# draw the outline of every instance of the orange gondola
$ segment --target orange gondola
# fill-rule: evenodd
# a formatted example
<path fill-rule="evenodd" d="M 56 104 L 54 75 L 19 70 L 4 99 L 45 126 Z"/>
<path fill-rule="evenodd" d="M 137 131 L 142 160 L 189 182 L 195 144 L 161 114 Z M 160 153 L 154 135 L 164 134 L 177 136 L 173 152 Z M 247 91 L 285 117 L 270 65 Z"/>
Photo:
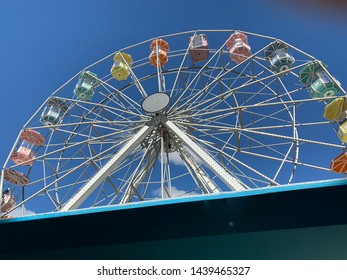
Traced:
<path fill-rule="evenodd" d="M 347 153 L 345 152 L 344 152 L 332 160 L 330 165 L 330 169 L 335 172 L 340 173 L 347 173 Z"/>
<path fill-rule="evenodd" d="M 153 66 L 157 67 L 158 66 L 163 66 L 168 62 L 168 58 L 167 53 L 170 49 L 169 50 L 169 45 L 165 40 L 161 39 L 154 39 L 150 46 L 151 51 L 152 51 L 149 57 L 150 62 Z"/>

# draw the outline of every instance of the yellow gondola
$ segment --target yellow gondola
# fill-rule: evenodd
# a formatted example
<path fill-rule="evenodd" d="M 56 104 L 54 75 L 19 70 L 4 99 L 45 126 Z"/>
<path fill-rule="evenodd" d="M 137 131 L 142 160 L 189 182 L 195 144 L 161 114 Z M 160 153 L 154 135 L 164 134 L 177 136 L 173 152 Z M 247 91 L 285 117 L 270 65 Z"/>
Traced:
<path fill-rule="evenodd" d="M 338 136 L 342 142 L 347 143 L 347 121 L 346 121 L 340 125 L 338 131 L 337 136 L 338 134 Z"/>
<path fill-rule="evenodd" d="M 325 106 L 324 113 L 324 117 L 329 120 L 332 121 L 340 121 L 344 120 L 346 116 L 347 106 L 347 101 L 344 97 L 341 97 L 334 99 L 332 102 Z"/>
<path fill-rule="evenodd" d="M 113 58 L 114 62 L 114 63 L 110 71 L 113 77 L 119 81 L 126 80 L 130 74 L 130 67 L 132 66 L 133 62 L 132 56 L 128 54 L 123 52 L 117 52 Z"/>

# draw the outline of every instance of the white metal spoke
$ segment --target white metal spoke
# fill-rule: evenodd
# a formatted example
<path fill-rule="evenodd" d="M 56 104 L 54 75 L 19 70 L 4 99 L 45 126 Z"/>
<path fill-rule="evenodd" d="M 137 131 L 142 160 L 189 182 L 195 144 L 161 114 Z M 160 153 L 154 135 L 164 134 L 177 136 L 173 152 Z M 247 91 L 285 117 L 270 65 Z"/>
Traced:
<path fill-rule="evenodd" d="M 250 166 L 235 158 L 233 158 L 234 161 L 244 167 L 250 170 L 256 174 L 262 177 L 268 181 L 271 185 L 278 185 L 278 183 L 277 183 L 273 180 L 264 174 L 263 174 Z M 228 155 L 223 151 L 218 151 L 222 154 L 226 156 Z M 210 148 L 215 149 L 212 145 L 207 144 Z"/>
<path fill-rule="evenodd" d="M 197 104 L 191 103 L 195 105 L 193 106 L 189 106 L 189 109 L 185 109 L 188 110 L 194 110 L 200 107 L 205 107 L 203 108 L 207 109 L 212 106 L 214 106 L 220 102 L 221 98 L 226 99 L 230 97 L 232 95 L 237 91 L 244 88 L 267 80 L 275 76 L 274 74 L 268 76 L 242 85 L 229 90 L 218 96 L 211 97 L 210 99 L 204 101 Z M 202 91 L 211 86 L 209 85 L 208 85 L 198 93 L 202 94 L 201 93 Z M 211 104 L 213 105 L 207 105 L 208 102 L 212 102 L 212 101 L 216 102 Z M 227 72 L 220 76 L 223 76 L 228 73 L 232 70 L 228 70 Z M 216 77 L 216 78 L 213 83 L 219 79 L 221 79 L 221 77 Z M 301 65 L 296 67 L 296 68 L 300 68 L 304 65 Z M 183 107 L 184 107 L 184 103 L 179 109 Z M 177 108 L 176 110 L 172 112 L 178 111 L 178 109 Z"/>
<path fill-rule="evenodd" d="M 218 176 L 232 189 L 237 190 L 244 190 L 245 188 L 237 179 L 233 177 L 228 173 L 210 156 L 201 148 L 195 143 L 181 130 L 171 121 L 166 121 L 165 125 L 174 132 L 177 136 L 181 140 L 188 146 L 189 146 L 196 155 Z"/>
<path fill-rule="evenodd" d="M 169 98 L 172 98 L 175 87 L 176 89 L 177 82 L 182 72 L 183 67 L 184 63 L 186 60 L 189 50 L 189 44 L 183 58 L 178 70 L 173 84 L 172 89 L 169 96 L 171 97 Z M 193 36 L 197 35 L 196 34 L 196 32 L 194 32 Z"/>
<path fill-rule="evenodd" d="M 225 71 L 221 71 L 210 84 L 206 85 L 198 94 L 199 94 L 221 79 L 226 75 L 233 71 L 235 71 L 235 68 L 238 66 L 236 66 L 232 68 L 224 72 Z M 251 83 L 246 83 L 245 85 L 238 87 L 234 88 L 232 91 L 232 92 L 239 89 L 254 83 L 256 82 L 249 82 Z M 191 100 L 189 100 L 184 104 L 174 110 L 173 112 L 174 112 L 180 109 L 186 105 L 186 103 L 194 104 Z M 268 45 L 257 52 L 256 54 L 252 55 L 252 57 L 261 52 L 264 51 L 265 48 L 269 47 L 270 44 Z M 226 92 L 228 93 L 223 94 L 225 98 L 230 94 L 230 92 Z M 190 106 L 187 108 L 192 109 L 196 108 L 194 107 L 196 106 Z M 214 99 L 219 98 L 221 97 L 214 97 L 216 98 L 211 98 Z M 206 102 L 200 102 L 204 104 L 207 102 L 205 101 Z M 262 79 L 267 79 L 268 77 L 264 78 Z M 212 100 L 208 100 L 209 102 Z"/>
<path fill-rule="evenodd" d="M 87 197 L 117 166 L 135 147 L 139 145 L 139 144 L 153 129 L 153 125 L 151 126 L 144 126 L 120 151 L 107 162 L 107 164 L 102 167 L 85 186 L 81 189 L 61 208 L 61 211 L 65 211 L 77 208 Z"/>
<path fill-rule="evenodd" d="M 205 68 L 210 63 L 208 62 L 212 61 L 215 56 L 224 48 L 224 43 L 219 49 L 219 50 L 214 53 L 214 54 L 204 65 L 198 72 L 196 75 L 189 84 L 188 83 L 187 89 L 191 86 L 200 73 L 202 73 Z M 176 108 L 174 107 L 179 103 L 181 99 L 184 95 L 186 92 L 186 90 L 184 90 L 181 94 L 181 96 L 177 98 L 176 102 L 172 105 L 172 108 Z M 180 107 L 177 108 L 180 109 Z M 169 112 L 170 114 L 170 111 Z"/>

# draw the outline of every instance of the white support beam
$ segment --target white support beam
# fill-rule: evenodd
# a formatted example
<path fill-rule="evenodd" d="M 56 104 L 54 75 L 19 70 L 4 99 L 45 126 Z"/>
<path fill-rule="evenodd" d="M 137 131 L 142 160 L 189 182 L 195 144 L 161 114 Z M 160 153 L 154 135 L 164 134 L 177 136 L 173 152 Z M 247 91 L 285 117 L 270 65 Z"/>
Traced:
<path fill-rule="evenodd" d="M 182 159 L 189 167 L 193 172 L 196 180 L 198 181 L 203 193 L 207 194 L 212 193 L 219 193 L 220 191 L 219 189 L 211 178 L 205 174 L 204 170 L 202 169 L 196 161 L 191 154 L 189 154 L 182 146 L 177 148 Z"/>
<path fill-rule="evenodd" d="M 148 126 L 146 125 L 141 129 L 112 157 L 85 185 L 62 207 L 60 211 L 66 211 L 78 208 L 97 187 L 106 179 L 125 158 L 145 139 L 154 128 L 154 124 Z"/>
<path fill-rule="evenodd" d="M 194 154 L 200 158 L 214 173 L 216 175 L 230 188 L 237 191 L 241 191 L 247 188 L 241 184 L 241 182 L 234 177 L 229 173 L 216 161 L 198 145 L 178 127 L 171 121 L 167 120 L 165 124 L 188 148 L 194 152 Z"/>

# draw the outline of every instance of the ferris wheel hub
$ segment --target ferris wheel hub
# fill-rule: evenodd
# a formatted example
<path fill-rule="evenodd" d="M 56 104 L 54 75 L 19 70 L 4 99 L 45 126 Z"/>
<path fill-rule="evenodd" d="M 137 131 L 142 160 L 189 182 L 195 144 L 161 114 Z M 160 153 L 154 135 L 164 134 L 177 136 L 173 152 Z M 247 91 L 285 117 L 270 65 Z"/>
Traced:
<path fill-rule="evenodd" d="M 142 108 L 145 112 L 150 113 L 156 113 L 160 112 L 165 109 L 168 105 L 170 101 L 170 97 L 165 93 L 163 92 L 159 92 L 150 95 L 145 98 L 142 103 Z"/>

